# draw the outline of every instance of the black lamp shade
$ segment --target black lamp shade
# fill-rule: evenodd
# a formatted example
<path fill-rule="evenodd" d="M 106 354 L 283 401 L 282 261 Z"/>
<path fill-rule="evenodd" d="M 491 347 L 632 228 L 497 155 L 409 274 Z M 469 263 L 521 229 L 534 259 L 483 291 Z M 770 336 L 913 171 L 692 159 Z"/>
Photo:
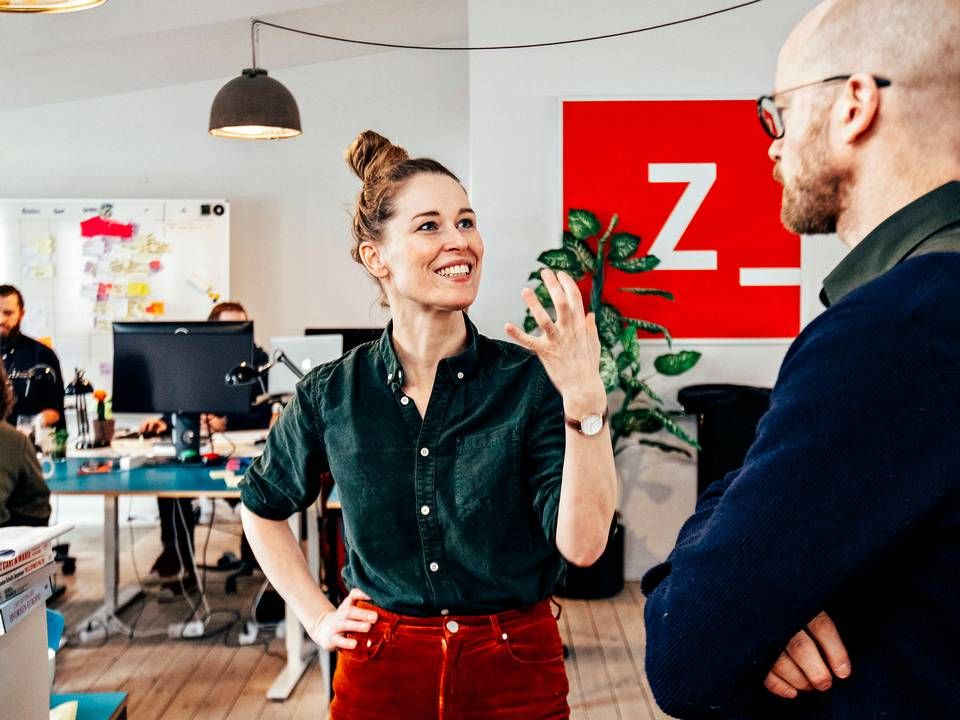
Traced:
<path fill-rule="evenodd" d="M 249 139 L 279 139 L 293 137 L 302 134 L 299 112 L 295 99 L 286 87 L 276 80 L 269 77 L 266 70 L 259 68 L 251 69 L 243 69 L 241 76 L 230 81 L 218 92 L 211 106 L 209 130 L 210 134 L 221 137 Z"/>

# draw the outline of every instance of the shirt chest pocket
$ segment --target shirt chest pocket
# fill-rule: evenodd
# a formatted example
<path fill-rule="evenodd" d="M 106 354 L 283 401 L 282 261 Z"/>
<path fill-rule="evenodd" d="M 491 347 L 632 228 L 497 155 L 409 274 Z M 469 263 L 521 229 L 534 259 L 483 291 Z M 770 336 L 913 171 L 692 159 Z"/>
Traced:
<path fill-rule="evenodd" d="M 457 507 L 463 510 L 492 509 L 503 509 L 506 504 L 516 503 L 522 499 L 521 459 L 519 430 L 512 425 L 476 433 L 465 434 L 457 438 L 455 460 L 453 470 L 454 497 Z"/>

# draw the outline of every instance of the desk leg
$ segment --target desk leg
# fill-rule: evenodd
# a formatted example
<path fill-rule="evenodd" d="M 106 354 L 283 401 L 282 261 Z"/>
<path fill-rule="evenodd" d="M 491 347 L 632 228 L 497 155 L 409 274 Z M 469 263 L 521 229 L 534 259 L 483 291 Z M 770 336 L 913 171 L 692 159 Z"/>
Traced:
<path fill-rule="evenodd" d="M 103 545 L 104 565 L 104 603 L 76 626 L 81 633 L 86 630 L 93 631 L 100 626 L 105 626 L 109 633 L 110 623 L 117 613 L 142 595 L 142 589 L 138 587 L 119 588 L 119 534 L 118 495 L 104 495 Z"/>
<path fill-rule="evenodd" d="M 119 567 L 119 532 L 118 497 L 114 495 L 104 496 L 104 543 L 104 609 L 107 615 L 114 615 L 118 609 Z"/>
<path fill-rule="evenodd" d="M 286 665 L 267 691 L 268 700 L 287 700 L 309 665 L 309 661 L 313 653 L 313 642 L 305 640 L 303 628 L 288 603 L 285 607 L 285 631 Z M 306 512 L 308 527 L 308 565 L 315 578 L 319 572 L 319 550 L 314 548 L 317 544 L 316 522 L 317 522 L 316 508 L 314 504 Z M 295 537 L 299 540 L 301 536 L 300 527 L 302 515 L 296 514 L 290 518 L 290 525 Z"/>

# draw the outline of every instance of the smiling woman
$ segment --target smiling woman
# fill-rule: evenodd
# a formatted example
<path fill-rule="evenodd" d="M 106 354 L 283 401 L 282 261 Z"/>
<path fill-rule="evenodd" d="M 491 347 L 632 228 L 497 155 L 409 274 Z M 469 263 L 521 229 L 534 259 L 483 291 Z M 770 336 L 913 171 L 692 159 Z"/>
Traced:
<path fill-rule="evenodd" d="M 449 281 L 436 286 L 466 286 L 456 297 L 443 298 L 447 303 L 460 301 L 459 310 L 468 307 L 476 297 L 484 245 L 476 228 L 476 215 L 468 205 L 466 192 L 457 177 L 440 163 L 426 158 L 410 159 L 406 151 L 375 132 L 369 130 L 360 134 L 346 152 L 347 163 L 364 184 L 357 201 L 353 229 L 356 244 L 352 252 L 354 259 L 364 265 L 381 286 L 381 304 L 397 310 L 390 302 L 388 287 L 398 290 L 394 295 L 410 295 L 429 302 L 429 298 L 416 290 L 421 270 Z"/>
<path fill-rule="evenodd" d="M 614 508 L 617 481 L 605 417 L 606 398 L 598 370 L 600 346 L 594 317 L 585 315 L 579 291 L 570 276 L 543 273 L 558 316 L 552 321 L 534 295 L 523 295 L 545 333 L 538 338 L 507 326 L 517 345 L 483 337 L 465 314 L 478 292 L 484 247 L 466 191 L 454 174 L 432 159 L 415 159 L 377 133 L 366 130 L 349 147 L 346 161 L 363 183 L 355 208 L 353 256 L 378 283 L 392 319 L 381 338 L 311 372 L 303 381 L 241 484 L 246 534 L 266 574 L 322 648 L 340 651 L 330 715 L 335 720 L 414 720 L 436 716 L 559 720 L 568 717 L 567 683 L 558 628 L 548 600 L 566 560 L 590 565 L 603 551 Z M 335 608 L 310 575 L 285 519 L 316 500 L 323 470 L 330 470 L 340 492 L 347 552 L 343 578 L 351 594 Z"/>

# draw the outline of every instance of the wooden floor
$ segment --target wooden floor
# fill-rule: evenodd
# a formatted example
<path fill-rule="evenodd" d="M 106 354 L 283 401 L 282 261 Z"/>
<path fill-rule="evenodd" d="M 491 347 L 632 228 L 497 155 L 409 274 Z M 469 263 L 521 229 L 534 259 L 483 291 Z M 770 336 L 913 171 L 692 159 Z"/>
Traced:
<path fill-rule="evenodd" d="M 152 594 L 123 613 L 122 618 L 134 627 L 135 639 L 116 634 L 108 639 L 97 629 L 81 644 L 73 626 L 95 608 L 102 596 L 101 530 L 93 528 L 77 528 L 67 536 L 78 565 L 76 575 L 65 578 L 67 594 L 54 605 L 66 615 L 70 644 L 58 653 L 55 692 L 128 691 L 130 720 L 292 719 L 325 717 L 325 694 L 319 665 L 315 661 L 286 703 L 267 701 L 264 693 L 284 664 L 282 639 L 239 648 L 237 641 L 239 626 L 204 640 L 172 640 L 152 635 L 191 614 L 185 602 L 160 603 Z M 644 673 L 643 602 L 637 583 L 631 583 L 617 598 L 597 601 L 562 601 L 561 632 L 571 652 L 567 667 L 571 690 L 569 700 L 574 720 L 642 720 L 667 717 L 654 704 Z M 159 549 L 159 529 L 153 528 L 121 531 L 121 584 L 135 583 L 137 575 L 145 575 Z M 237 595 L 225 595 L 223 573 L 208 573 L 207 599 L 212 609 L 234 611 L 247 618 L 253 598 L 262 583 L 262 577 L 241 578 Z M 206 559 L 213 564 L 223 551 L 237 552 L 239 525 L 219 522 L 209 536 Z M 225 626 L 232 618 L 226 612 L 212 616 L 210 630 Z M 209 528 L 197 527 L 198 551 L 202 551 Z"/>

